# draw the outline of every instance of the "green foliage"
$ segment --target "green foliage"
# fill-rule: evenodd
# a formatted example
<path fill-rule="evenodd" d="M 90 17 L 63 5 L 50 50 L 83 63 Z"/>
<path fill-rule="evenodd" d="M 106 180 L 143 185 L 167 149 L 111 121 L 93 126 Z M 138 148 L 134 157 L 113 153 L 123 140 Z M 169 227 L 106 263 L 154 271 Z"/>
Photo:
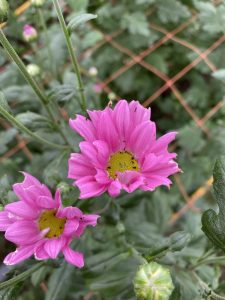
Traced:
<path fill-rule="evenodd" d="M 225 211 L 225 157 L 221 157 L 223 158 L 218 159 L 215 165 L 214 172 L 214 181 L 213 186 L 216 200 L 219 207 L 219 211 L 218 215 L 213 209 L 208 210 L 203 214 L 202 219 L 202 229 L 204 232 L 213 243 L 220 248 L 225 251 L 225 237 L 224 233 L 225 229 L 224 217 Z"/>
<path fill-rule="evenodd" d="M 79 192 L 67 178 L 67 164 L 71 150 L 58 150 L 36 143 L 28 143 L 27 147 L 32 154 L 32 160 L 20 149 L 10 157 L 10 150 L 17 145 L 16 135 L 20 132 L 14 128 L 5 129 L 2 125 L 0 129 L 0 156 L 9 155 L 7 159 L 0 160 L 0 204 L 4 205 L 17 199 L 11 188 L 12 184 L 23 180 L 19 170 L 29 171 L 54 190 L 59 186 L 62 190 L 63 205 L 79 206 L 84 212 L 91 213 L 101 211 L 111 201 L 95 229 L 89 228 L 75 248 L 85 254 L 85 268 L 81 270 L 76 269 L 63 262 L 61 256 L 54 266 L 49 262 L 22 280 L 24 284 L 0 290 L 0 298 L 6 295 L 11 300 L 79 300 L 83 299 L 98 300 L 136 300 L 132 282 L 139 265 L 143 263 L 141 255 L 160 264 L 167 266 L 170 270 L 175 288 L 169 300 L 197 300 L 206 299 L 205 292 L 215 291 L 225 296 L 225 289 L 222 275 L 224 262 L 220 250 L 216 248 L 211 251 L 212 246 L 201 230 L 201 213 L 191 209 L 182 216 L 175 225 L 171 223 L 172 215 L 180 210 L 186 203 L 175 181 L 169 192 L 166 188 L 159 188 L 154 193 L 140 191 L 130 194 L 123 194 L 115 200 L 110 200 L 107 195 L 79 202 Z M 203 52 L 217 40 L 224 32 L 224 4 L 217 1 L 165 0 L 106 1 L 102 0 L 69 0 L 62 3 L 75 51 L 78 55 L 84 83 L 88 109 L 104 109 L 108 102 L 108 91 L 97 93 L 93 90 L 93 85 L 109 77 L 130 61 L 129 54 L 136 55 L 155 46 L 165 34 L 154 29 L 154 24 L 170 32 L 188 20 L 195 13 L 199 14 L 195 21 L 176 35 L 181 41 L 189 42 Z M 68 117 L 73 118 L 81 111 L 78 99 L 77 79 L 73 71 L 64 38 L 50 1 L 46 1 L 44 8 L 47 30 L 50 41 L 49 46 L 56 71 L 54 74 L 49 54 L 46 37 L 35 9 L 29 8 L 19 19 L 11 14 L 5 32 L 26 65 L 30 63 L 37 63 L 41 69 L 41 76 L 35 80 L 47 96 L 55 118 L 75 151 L 79 151 L 78 145 L 80 138 L 68 127 Z M 169 88 L 151 104 L 152 118 L 157 124 L 157 136 L 169 131 L 178 131 L 175 150 L 178 154 L 178 162 L 184 174 L 178 176 L 189 196 L 193 194 L 211 176 L 213 165 L 218 156 L 225 153 L 225 107 L 221 108 L 205 125 L 209 134 L 204 133 L 195 123 L 178 100 L 175 94 Z M 37 96 L 24 80 L 15 65 L 9 61 L 4 51 L 0 48 L 0 104 L 31 130 L 36 132 L 49 141 L 59 144 L 64 143 L 44 108 L 39 103 Z M 175 84 L 187 103 L 200 119 L 220 101 L 224 98 L 225 91 L 224 58 L 225 48 L 222 44 L 207 57 L 218 68 L 215 73 L 202 61 L 180 79 Z M 195 203 L 200 211 L 210 208 L 203 216 L 203 230 L 212 242 L 220 248 L 225 250 L 224 220 L 224 160 L 216 163 L 214 188 L 216 199 L 219 205 L 219 214 L 215 212 L 216 206 L 211 193 L 204 195 Z M 127 100 L 136 99 L 145 101 L 166 83 L 151 71 L 136 63 L 108 85 L 114 93 Z M 144 62 L 149 64 L 170 78 L 174 76 L 199 57 L 199 54 L 170 39 L 166 43 L 157 48 L 144 58 Z M 36 44 L 26 44 L 22 39 L 22 26 L 27 23 L 34 25 L 39 33 L 39 39 Z M 15 278 L 25 270 L 29 270 L 31 261 L 17 266 L 3 279 Z M 118 33 L 113 40 L 120 46 L 129 49 L 128 53 L 118 50 L 116 46 L 105 41 L 105 34 L 109 40 L 114 31 Z M 11 246 L 5 243 L 1 236 L 0 245 L 4 256 L 11 251 Z M 91 77 L 88 71 L 92 66 L 97 68 L 97 76 Z M 202 288 L 202 283 L 193 276 L 194 271 L 206 285 L 206 289 Z M 24 1 L 11 1 L 11 10 Z M 47 287 L 45 292 L 40 289 L 40 284 Z"/>

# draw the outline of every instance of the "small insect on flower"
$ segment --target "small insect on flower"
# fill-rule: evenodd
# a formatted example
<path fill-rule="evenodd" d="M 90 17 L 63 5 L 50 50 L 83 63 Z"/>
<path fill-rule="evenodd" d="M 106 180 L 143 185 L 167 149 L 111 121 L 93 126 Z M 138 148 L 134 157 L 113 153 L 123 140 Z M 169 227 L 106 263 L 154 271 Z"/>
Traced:
<path fill-rule="evenodd" d="M 74 184 L 81 190 L 80 199 L 98 196 L 106 191 L 113 197 L 118 196 L 122 188 L 130 193 L 137 189 L 148 191 L 152 191 L 157 187 L 161 185 L 165 185 L 169 187 L 172 182 L 167 177 L 180 171 L 177 163 L 173 160 L 176 156 L 176 153 L 168 153 L 168 144 L 175 139 L 176 132 L 170 132 L 157 139 L 156 136 L 156 126 L 154 122 L 150 121 L 150 109 L 146 109 L 137 101 L 128 102 L 124 100 L 120 100 L 116 105 L 114 109 L 108 107 L 102 111 L 87 111 L 90 119 L 77 114 L 76 119 L 70 121 L 71 128 L 80 134 L 85 140 L 80 143 L 81 153 L 72 153 L 69 162 L 69 168 L 68 177 L 75 180 Z"/>
<path fill-rule="evenodd" d="M 32 42 L 36 40 L 38 36 L 37 30 L 32 26 L 27 24 L 23 27 L 23 36 L 24 40 L 28 42 Z"/>
<path fill-rule="evenodd" d="M 62 252 L 67 262 L 80 268 L 84 266 L 83 254 L 75 251 L 70 248 L 70 244 L 74 238 L 79 238 L 82 234 L 87 226 L 96 226 L 99 215 L 89 215 L 83 214 L 81 210 L 75 207 L 62 207 L 59 188 L 56 192 L 54 199 L 48 188 L 28 173 L 23 173 L 25 177 L 22 183 L 14 184 L 13 189 L 15 193 L 18 197 L 19 201 L 6 205 L 4 211 L 0 211 L 0 231 L 5 231 L 5 238 L 18 246 L 15 251 L 10 253 L 5 257 L 4 262 L 7 265 L 14 265 L 34 255 L 37 260 L 56 259 L 60 252 Z"/>
<path fill-rule="evenodd" d="M 170 299 L 170 296 L 174 288 L 170 273 L 168 269 L 158 264 L 158 263 L 153 262 L 151 263 L 140 266 L 135 276 L 134 281 L 134 289 L 138 300 L 166 300 Z"/>

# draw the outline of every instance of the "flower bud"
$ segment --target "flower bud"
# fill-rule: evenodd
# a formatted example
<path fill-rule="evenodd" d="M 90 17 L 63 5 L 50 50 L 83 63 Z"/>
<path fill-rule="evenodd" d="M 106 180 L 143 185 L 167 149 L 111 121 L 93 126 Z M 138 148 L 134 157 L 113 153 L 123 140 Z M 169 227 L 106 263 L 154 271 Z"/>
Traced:
<path fill-rule="evenodd" d="M 0 23 L 6 22 L 8 18 L 8 14 L 9 8 L 8 1 L 6 0 L 0 0 Z"/>
<path fill-rule="evenodd" d="M 38 35 L 37 31 L 33 26 L 26 24 L 23 28 L 23 37 L 25 41 L 30 42 L 34 41 L 36 40 Z"/>
<path fill-rule="evenodd" d="M 96 93 L 101 93 L 102 92 L 102 88 L 101 84 L 94 84 L 93 87 L 93 91 Z"/>
<path fill-rule="evenodd" d="M 46 0 L 31 0 L 31 4 L 35 7 L 42 7 L 44 4 Z"/>
<path fill-rule="evenodd" d="M 110 99 L 112 101 L 116 99 L 116 97 L 115 93 L 112 92 L 108 94 L 109 101 Z"/>
<path fill-rule="evenodd" d="M 89 68 L 88 72 L 90 76 L 94 77 L 97 76 L 98 72 L 97 68 L 96 67 L 92 67 L 90 68 Z"/>
<path fill-rule="evenodd" d="M 30 76 L 35 77 L 39 75 L 40 73 L 40 67 L 38 65 L 34 64 L 30 64 L 28 65 L 27 66 L 27 72 L 28 72 Z"/>
<path fill-rule="evenodd" d="M 168 300 L 174 288 L 170 273 L 168 269 L 154 262 L 147 264 L 141 265 L 135 276 L 134 281 L 134 289 L 138 300 Z"/>

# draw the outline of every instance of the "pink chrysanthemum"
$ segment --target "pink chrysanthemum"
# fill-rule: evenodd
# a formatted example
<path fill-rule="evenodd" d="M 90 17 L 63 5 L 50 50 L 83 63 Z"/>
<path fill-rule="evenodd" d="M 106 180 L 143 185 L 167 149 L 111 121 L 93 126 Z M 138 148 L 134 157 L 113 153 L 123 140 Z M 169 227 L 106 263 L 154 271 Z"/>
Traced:
<path fill-rule="evenodd" d="M 61 203 L 60 190 L 57 190 L 54 199 L 48 188 L 28 173 L 23 173 L 25 177 L 24 181 L 21 183 L 14 184 L 13 189 L 19 199 L 19 201 L 6 205 L 4 211 L 0 212 L 0 231 L 5 231 L 5 238 L 10 241 L 16 244 L 17 248 L 14 252 L 8 254 L 4 260 L 4 264 L 11 265 L 16 264 L 34 255 L 37 260 L 55 259 L 61 251 L 67 262 L 80 268 L 84 266 L 83 254 L 72 250 L 69 246 L 72 240 L 79 237 L 88 225 L 95 226 L 99 215 L 85 215 L 77 207 L 69 207 L 63 208 Z"/>
<path fill-rule="evenodd" d="M 30 42 L 31 42 L 37 39 L 38 34 L 36 29 L 32 26 L 27 24 L 23 27 L 23 36 L 25 41 Z"/>
<path fill-rule="evenodd" d="M 102 111 L 88 111 L 89 119 L 81 115 L 77 115 L 75 120 L 70 120 L 70 126 L 86 140 L 80 143 L 81 153 L 72 153 L 69 162 L 69 170 L 68 177 L 75 180 L 74 184 L 81 190 L 80 199 L 91 197 L 98 196 L 106 191 L 113 197 L 118 196 L 122 188 L 130 193 L 139 188 L 145 191 L 152 191 L 157 187 L 161 185 L 169 186 L 171 182 L 167 177 L 173 174 L 179 172 L 178 164 L 173 160 L 177 154 L 168 152 L 168 144 L 175 139 L 176 132 L 170 132 L 156 140 L 156 126 L 154 122 L 150 121 L 150 109 L 143 108 L 137 100 L 129 103 L 124 100 L 120 100 L 116 105 L 114 109 L 107 108 Z"/>

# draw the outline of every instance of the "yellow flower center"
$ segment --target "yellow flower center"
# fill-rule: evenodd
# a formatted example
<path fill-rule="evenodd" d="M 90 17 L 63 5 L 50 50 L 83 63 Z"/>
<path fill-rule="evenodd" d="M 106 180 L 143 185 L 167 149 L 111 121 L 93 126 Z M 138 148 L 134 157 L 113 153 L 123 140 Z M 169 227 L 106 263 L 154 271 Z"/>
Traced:
<path fill-rule="evenodd" d="M 45 210 L 41 215 L 38 221 L 40 231 L 41 230 L 43 230 L 49 228 L 49 232 L 44 236 L 48 238 L 58 237 L 63 233 L 65 224 L 66 222 L 66 218 L 58 218 L 54 215 L 56 215 L 56 210 Z"/>
<path fill-rule="evenodd" d="M 139 166 L 137 161 L 131 153 L 127 151 L 120 151 L 111 155 L 109 161 L 108 160 L 107 171 L 108 173 L 110 178 L 116 179 L 117 175 L 116 173 L 118 172 L 133 171 L 139 171 Z"/>

